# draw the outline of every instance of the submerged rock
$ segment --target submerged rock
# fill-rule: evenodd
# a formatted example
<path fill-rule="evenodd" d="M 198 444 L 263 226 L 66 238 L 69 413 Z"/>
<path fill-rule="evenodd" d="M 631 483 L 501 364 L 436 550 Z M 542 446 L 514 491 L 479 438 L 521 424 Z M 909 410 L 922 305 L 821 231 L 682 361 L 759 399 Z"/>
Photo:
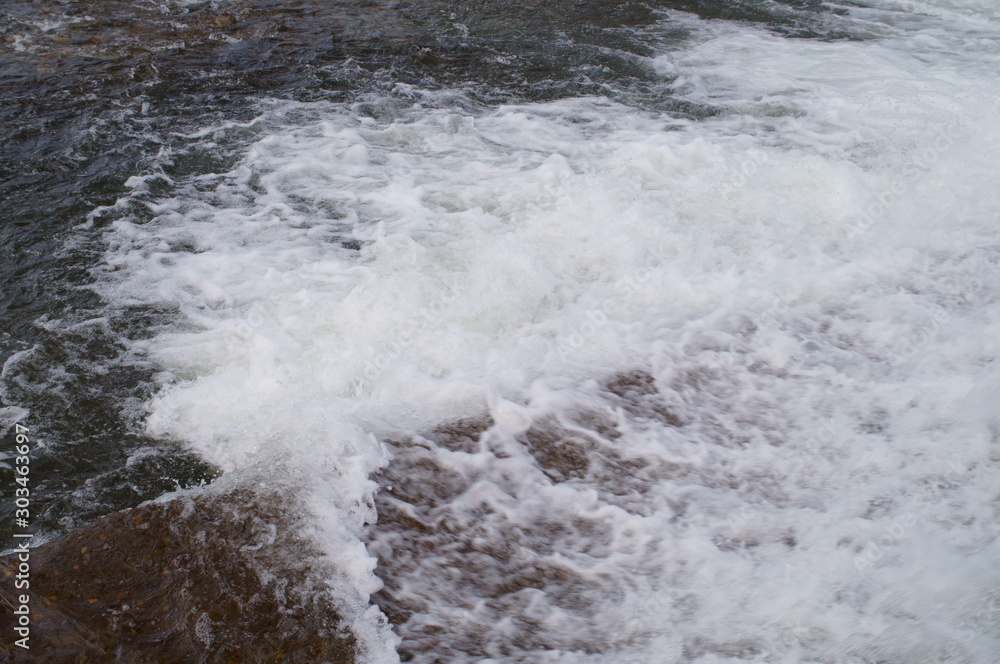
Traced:
<path fill-rule="evenodd" d="M 61 662 L 200 663 L 328 662 L 334 664 L 353 662 L 353 639 L 341 624 L 321 575 L 312 568 L 309 542 L 299 535 L 281 500 L 246 489 L 219 495 L 196 495 L 122 511 L 30 550 L 31 650 L 14 647 L 12 638 L 2 639 L 8 661 Z M 16 605 L 13 578 L 18 564 L 15 557 L 0 559 L 4 580 L 0 593 L 5 603 Z M 0 629 L 7 636 L 14 634 L 9 608 L 0 620 Z"/>

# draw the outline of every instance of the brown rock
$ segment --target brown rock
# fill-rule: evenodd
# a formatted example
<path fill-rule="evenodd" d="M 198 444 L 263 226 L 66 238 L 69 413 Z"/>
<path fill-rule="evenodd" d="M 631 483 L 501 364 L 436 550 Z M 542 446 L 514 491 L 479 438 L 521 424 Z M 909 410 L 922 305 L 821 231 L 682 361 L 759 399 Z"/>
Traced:
<path fill-rule="evenodd" d="M 295 533 L 293 511 L 274 497 L 249 490 L 239 490 L 223 495 L 200 495 L 145 505 L 112 515 L 30 551 L 31 652 L 13 646 L 13 616 L 8 605 L 0 618 L 3 649 L 14 661 L 78 664 L 122 662 L 160 664 L 303 662 L 353 663 L 353 640 L 342 626 L 318 571 L 309 565 L 311 544 Z M 0 561 L 0 599 L 12 606 L 23 591 L 13 589 L 18 560 L 9 555 Z"/>
<path fill-rule="evenodd" d="M 217 27 L 227 27 L 233 24 L 236 20 L 234 16 L 230 14 L 221 14 L 214 17 L 212 21 L 212 24 Z"/>

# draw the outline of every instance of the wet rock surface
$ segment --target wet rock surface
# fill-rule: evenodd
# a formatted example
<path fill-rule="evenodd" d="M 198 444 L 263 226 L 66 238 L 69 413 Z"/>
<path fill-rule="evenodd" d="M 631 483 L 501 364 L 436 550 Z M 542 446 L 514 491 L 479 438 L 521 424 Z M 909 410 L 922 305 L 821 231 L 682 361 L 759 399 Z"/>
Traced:
<path fill-rule="evenodd" d="M 311 545 L 296 534 L 287 506 L 271 495 L 242 489 L 222 495 L 203 494 L 150 504 L 117 513 L 30 550 L 31 650 L 23 651 L 5 637 L 0 661 L 67 663 L 176 663 L 353 662 L 353 639 L 342 626 L 309 550 Z M 0 561 L 4 578 L 0 592 L 5 603 L 15 604 L 14 577 L 18 561 L 9 555 Z M 5 609 L 0 627 L 5 635 L 13 634 L 12 613 Z"/>
<path fill-rule="evenodd" d="M 540 662 L 552 648 L 578 652 L 584 658 L 609 648 L 596 606 L 623 591 L 612 581 L 590 573 L 567 551 L 574 551 L 593 563 L 612 555 L 615 526 L 593 504 L 552 499 L 569 495 L 558 488 L 590 486 L 603 503 L 638 513 L 647 508 L 645 494 L 661 477 L 681 477 L 692 470 L 631 452 L 618 444 L 623 429 L 653 422 L 682 427 L 650 373 L 638 369 L 613 376 L 597 389 L 597 399 L 588 406 L 540 416 L 520 434 L 506 435 L 488 415 L 450 422 L 422 435 L 388 441 L 393 460 L 376 476 L 382 491 L 375 497 L 379 521 L 367 531 L 368 550 L 380 559 L 376 572 L 385 585 L 373 598 L 403 639 L 399 651 L 402 661 L 463 661 L 463 657 L 501 658 L 520 650 L 535 651 Z M 558 619 L 560 629 L 550 631 L 542 623 Z M 434 585 L 422 582 L 434 575 Z"/>

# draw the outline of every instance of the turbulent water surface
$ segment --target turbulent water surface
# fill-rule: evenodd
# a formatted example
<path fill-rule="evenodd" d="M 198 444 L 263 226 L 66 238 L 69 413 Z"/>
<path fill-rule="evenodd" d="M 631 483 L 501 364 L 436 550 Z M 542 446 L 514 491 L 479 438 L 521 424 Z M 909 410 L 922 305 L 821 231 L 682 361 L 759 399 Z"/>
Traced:
<path fill-rule="evenodd" d="M 43 533 L 53 534 L 171 490 L 192 492 L 219 476 L 294 494 L 303 530 L 329 567 L 325 581 L 366 662 L 988 664 L 1000 653 L 1000 408 L 1000 187 L 1000 10 L 992 0 L 673 0 L 389 1 L 289 0 L 68 2 L 6 2 L 0 32 L 0 191 L 3 197 L 3 419 L 31 422 L 43 444 L 33 463 Z"/>

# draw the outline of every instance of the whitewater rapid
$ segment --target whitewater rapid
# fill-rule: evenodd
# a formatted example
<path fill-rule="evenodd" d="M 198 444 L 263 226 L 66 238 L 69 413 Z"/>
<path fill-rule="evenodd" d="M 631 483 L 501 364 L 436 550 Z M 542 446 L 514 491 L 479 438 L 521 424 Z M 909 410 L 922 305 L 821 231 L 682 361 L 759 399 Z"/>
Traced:
<path fill-rule="evenodd" d="M 174 312 L 177 323 L 132 343 L 131 352 L 156 363 L 162 388 L 146 406 L 149 433 L 181 442 L 230 474 L 295 487 L 335 570 L 329 582 L 368 662 L 533 662 L 665 664 L 669 662 L 994 663 L 1000 648 L 1000 544 L 997 538 L 1000 297 L 1000 87 L 1000 14 L 992 1 L 938 0 L 851 7 L 853 41 L 790 40 L 756 26 L 665 13 L 661 29 L 687 29 L 688 38 L 641 60 L 675 97 L 715 111 L 697 120 L 599 96 L 485 107 L 456 89 L 431 91 L 407 85 L 347 103 L 268 102 L 251 124 L 210 126 L 189 140 L 208 154 L 234 133 L 255 137 L 232 171 L 177 179 L 155 172 L 133 176 L 122 217 L 112 225 L 99 291 L 114 306 L 153 306 Z M 430 432 L 463 419 L 469 432 L 460 445 Z"/>

